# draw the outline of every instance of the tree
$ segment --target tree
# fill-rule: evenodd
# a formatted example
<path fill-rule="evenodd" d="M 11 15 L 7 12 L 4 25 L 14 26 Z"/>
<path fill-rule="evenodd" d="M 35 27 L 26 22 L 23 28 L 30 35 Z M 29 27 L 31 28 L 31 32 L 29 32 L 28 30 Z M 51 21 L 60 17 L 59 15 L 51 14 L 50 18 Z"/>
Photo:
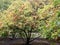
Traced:
<path fill-rule="evenodd" d="M 40 0 L 27 0 L 29 1 L 25 0 L 19 0 L 17 1 L 18 0 L 14 1 L 15 2 L 11 4 L 8 9 L 4 12 L 4 16 L 2 16 L 3 19 L 2 20 L 4 24 L 5 25 L 1 28 L 5 27 L 4 28 L 3 30 L 10 32 L 7 34 L 10 35 L 11 33 L 12 37 L 12 38 L 16 38 L 16 34 L 18 33 L 18 36 L 22 37 L 23 39 L 26 43 L 25 45 L 29 45 L 29 43 L 38 38 L 40 37 L 44 38 L 42 37 L 49 39 L 57 39 L 59 33 L 60 33 L 59 29 L 60 30 L 58 27 L 59 27 L 57 24 L 59 19 L 57 13 L 59 13 L 58 10 L 58 8 L 54 7 L 54 6 L 53 2 L 52 4 L 48 3 L 46 6 L 43 2 L 42 4 L 43 0 L 41 3 Z M 34 32 L 38 32 L 38 33 L 37 37 L 35 37 L 32 39 L 31 39 L 33 36 L 32 32 L 33 33 Z M 25 39 L 27 40 L 24 40 Z"/>

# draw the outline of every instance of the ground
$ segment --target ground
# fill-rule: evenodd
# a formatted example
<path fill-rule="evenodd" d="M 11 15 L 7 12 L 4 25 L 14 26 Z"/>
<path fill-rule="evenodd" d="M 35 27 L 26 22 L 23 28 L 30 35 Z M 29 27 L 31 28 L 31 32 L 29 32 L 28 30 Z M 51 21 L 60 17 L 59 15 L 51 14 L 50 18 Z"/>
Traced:
<path fill-rule="evenodd" d="M 2 39 L 1 37 L 0 41 L 0 45 L 23 45 L 25 42 L 21 39 L 20 38 L 16 39 L 8 39 L 10 38 L 6 39 Z M 51 40 L 41 39 L 37 39 L 32 42 L 30 43 L 33 45 L 60 45 L 60 42 L 52 41 L 53 40 L 49 41 Z"/>

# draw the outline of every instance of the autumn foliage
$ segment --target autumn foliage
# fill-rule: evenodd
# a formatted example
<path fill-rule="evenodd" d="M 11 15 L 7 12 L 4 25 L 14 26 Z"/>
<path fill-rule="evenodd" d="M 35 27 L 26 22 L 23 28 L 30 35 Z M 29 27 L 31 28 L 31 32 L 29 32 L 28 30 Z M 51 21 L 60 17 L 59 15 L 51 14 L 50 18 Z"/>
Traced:
<path fill-rule="evenodd" d="M 57 39 L 60 35 L 60 25 L 59 27 L 60 23 L 60 10 L 59 6 L 60 8 L 60 4 L 57 0 L 58 3 L 57 2 L 55 6 L 55 2 L 56 0 L 50 0 L 46 1 L 40 0 L 15 0 L 7 9 L 0 13 L 1 15 L 1 16 L 0 20 L 3 20 L 1 21 L 0 22 L 0 28 L 1 32 L 0 30 L 1 33 L 0 32 L 1 37 L 5 36 L 1 34 L 6 34 L 8 33 L 4 33 L 7 32 L 9 33 L 7 34 L 9 35 L 6 35 L 7 37 L 15 35 L 15 37 L 26 37 L 25 34 L 20 30 L 25 30 L 26 32 L 26 33 L 32 29 L 32 32 L 37 32 L 40 37 L 42 38 L 53 39 Z M 16 26 L 19 28 L 14 27 Z M 33 37 L 33 35 L 30 36 Z M 28 33 L 27 35 L 29 35 Z"/>

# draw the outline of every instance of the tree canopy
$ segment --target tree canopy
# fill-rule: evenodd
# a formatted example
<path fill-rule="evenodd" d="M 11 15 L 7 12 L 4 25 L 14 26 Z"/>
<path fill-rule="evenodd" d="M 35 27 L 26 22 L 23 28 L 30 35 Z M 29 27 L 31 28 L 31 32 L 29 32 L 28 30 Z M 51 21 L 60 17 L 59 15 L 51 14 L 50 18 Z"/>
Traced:
<path fill-rule="evenodd" d="M 37 35 L 41 35 L 39 36 L 43 38 L 53 39 L 57 39 L 60 35 L 60 4 L 59 0 L 44 0 L 46 1 L 42 0 L 13 0 L 15 1 L 11 0 L 13 1 L 7 0 L 7 2 L 6 1 L 4 5 L 3 3 L 4 6 L 6 6 L 2 8 L 7 8 L 2 11 L 4 12 L 0 12 L 0 18 L 1 16 L 0 21 L 0 31 L 1 29 L 0 33 L 1 31 L 0 35 L 3 36 L 4 36 L 3 34 L 7 34 L 8 32 L 8 35 L 5 35 L 5 36 L 9 36 L 13 34 L 15 34 L 15 36 L 18 32 L 18 35 L 18 36 L 22 36 L 20 35 L 19 34 L 22 34 L 24 38 L 25 36 L 25 34 L 21 31 L 19 30 L 25 30 L 26 32 L 26 33 L 32 29 L 33 32 L 36 31 L 40 33 Z M 19 28 L 14 27 L 16 26 Z M 2 6 L 2 2 L 1 4 Z M 6 3 L 8 3 L 7 5 Z M 9 1 L 11 2 L 8 2 Z"/>

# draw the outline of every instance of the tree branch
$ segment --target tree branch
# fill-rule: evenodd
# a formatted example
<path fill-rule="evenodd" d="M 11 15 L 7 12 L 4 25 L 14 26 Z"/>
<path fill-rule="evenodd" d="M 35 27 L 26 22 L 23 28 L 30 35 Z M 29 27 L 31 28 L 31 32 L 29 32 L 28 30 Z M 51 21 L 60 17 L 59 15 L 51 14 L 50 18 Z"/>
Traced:
<path fill-rule="evenodd" d="M 30 42 L 34 41 L 34 40 L 39 38 L 41 36 L 37 36 L 39 37 L 34 38 L 31 40 L 30 41 Z"/>
<path fill-rule="evenodd" d="M 46 17 L 42 19 L 39 20 L 41 21 L 42 20 L 46 20 L 52 16 L 47 16 L 49 17 Z"/>

